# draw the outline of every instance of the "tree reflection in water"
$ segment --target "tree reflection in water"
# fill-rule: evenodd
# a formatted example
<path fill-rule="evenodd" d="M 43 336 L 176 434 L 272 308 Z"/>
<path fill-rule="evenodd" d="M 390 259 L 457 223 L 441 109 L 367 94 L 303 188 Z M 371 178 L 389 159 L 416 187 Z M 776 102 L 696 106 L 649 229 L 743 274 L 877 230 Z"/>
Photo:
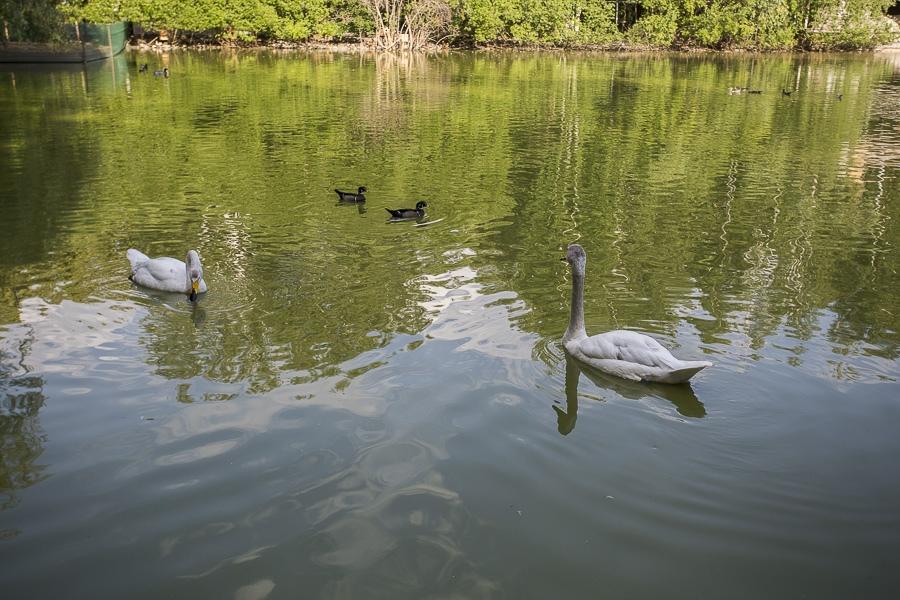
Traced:
<path fill-rule="evenodd" d="M 25 363 L 26 355 L 31 342 L 31 332 L 22 332 L 18 326 L 12 326 L 0 340 L 0 510 L 7 510 L 17 505 L 19 501 L 16 493 L 44 479 L 45 466 L 36 463 L 44 450 L 45 435 L 39 421 L 38 414 L 45 401 L 43 379 L 30 373 Z M 9 537 L 17 532 L 0 531 L 0 538 Z"/>

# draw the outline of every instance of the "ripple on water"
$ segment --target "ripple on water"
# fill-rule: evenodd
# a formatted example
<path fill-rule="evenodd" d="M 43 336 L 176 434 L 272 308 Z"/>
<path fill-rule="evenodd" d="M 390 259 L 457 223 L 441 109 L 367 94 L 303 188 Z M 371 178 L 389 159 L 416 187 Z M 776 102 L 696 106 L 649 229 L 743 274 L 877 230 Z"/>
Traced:
<path fill-rule="evenodd" d="M 158 448 L 156 457 L 154 461 L 156 465 L 164 467 L 174 465 L 195 463 L 211 459 L 232 451 L 239 447 L 246 435 L 243 431 L 230 430 L 232 431 L 223 430 L 203 436 L 195 435 L 187 439 L 177 441 Z"/>
<path fill-rule="evenodd" d="M 316 536 L 314 560 L 322 564 L 341 567 L 345 570 L 326 585 L 327 596 L 356 598 L 361 594 L 386 598 L 464 588 L 468 597 L 486 597 L 497 591 L 499 585 L 481 572 L 459 545 L 458 532 L 465 527 L 467 516 L 458 495 L 440 485 L 436 484 L 417 484 L 389 489 L 374 502 L 352 513 L 338 517 L 334 524 L 325 528 Z M 409 531 L 409 535 L 397 535 L 401 531 Z"/>
<path fill-rule="evenodd" d="M 392 488 L 415 480 L 434 465 L 435 456 L 431 448 L 420 442 L 408 441 L 406 442 L 387 442 L 370 447 L 361 454 L 359 462 L 359 470 L 376 489 Z"/>

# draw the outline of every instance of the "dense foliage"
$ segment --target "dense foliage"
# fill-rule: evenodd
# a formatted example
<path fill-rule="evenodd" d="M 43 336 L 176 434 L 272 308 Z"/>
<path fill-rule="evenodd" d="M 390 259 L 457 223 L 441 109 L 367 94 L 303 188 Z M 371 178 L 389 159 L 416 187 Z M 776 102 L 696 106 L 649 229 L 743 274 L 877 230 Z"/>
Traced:
<path fill-rule="evenodd" d="M 58 41 L 62 36 L 64 17 L 57 9 L 58 2 L 54 0 L 0 0 L 0 19 L 2 19 L 2 37 L 0 43 L 12 40 L 25 40 L 39 42 L 51 42 Z"/>
<path fill-rule="evenodd" d="M 130 20 L 152 27 L 208 33 L 221 40 L 279 40 L 301 41 L 317 38 L 332 39 L 347 34 L 385 36 L 450 40 L 460 45 L 488 43 L 579 45 L 624 43 L 656 47 L 691 46 L 723 48 L 782 49 L 796 47 L 819 48 L 868 48 L 897 39 L 897 28 L 882 16 L 897 0 L 643 0 L 628 2 L 605 0 L 391 0 L 389 8 L 398 14 L 388 14 L 372 0 L 13 0 L 0 0 L 0 14 L 15 36 L 34 37 L 53 27 L 53 7 L 69 18 L 93 21 Z M 440 25 L 420 22 L 425 4 L 428 14 L 442 14 Z"/>

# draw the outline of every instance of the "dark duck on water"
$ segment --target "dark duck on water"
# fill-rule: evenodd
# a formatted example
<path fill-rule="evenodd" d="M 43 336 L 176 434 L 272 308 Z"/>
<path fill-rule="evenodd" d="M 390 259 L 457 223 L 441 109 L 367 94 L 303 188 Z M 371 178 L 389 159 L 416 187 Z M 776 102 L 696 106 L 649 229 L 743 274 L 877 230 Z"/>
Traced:
<path fill-rule="evenodd" d="M 422 218 L 425 214 L 425 209 L 428 204 L 424 201 L 418 201 L 415 209 L 404 208 L 402 209 L 384 209 L 395 219 L 401 219 Z"/>
<path fill-rule="evenodd" d="M 340 202 L 347 202 L 362 203 L 366 201 L 364 193 L 368 190 L 365 186 L 359 186 L 357 193 L 342 191 L 337 189 L 333 190 L 338 194 Z"/>

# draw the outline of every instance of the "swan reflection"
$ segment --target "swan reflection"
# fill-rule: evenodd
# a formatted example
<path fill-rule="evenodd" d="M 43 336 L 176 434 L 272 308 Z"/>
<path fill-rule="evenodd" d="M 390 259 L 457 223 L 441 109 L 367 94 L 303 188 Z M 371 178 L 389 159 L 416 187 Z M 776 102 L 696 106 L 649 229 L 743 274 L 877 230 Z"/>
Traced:
<path fill-rule="evenodd" d="M 600 389 L 612 391 L 624 398 L 638 400 L 648 397 L 658 397 L 669 401 L 680 415 L 690 418 L 702 418 L 706 416 L 705 406 L 697 397 L 689 383 L 677 384 L 665 384 L 634 382 L 608 375 L 581 363 L 565 352 L 566 368 L 565 386 L 566 404 L 565 410 L 555 404 L 552 409 L 556 412 L 558 432 L 562 435 L 568 435 L 575 427 L 578 409 L 578 383 L 582 373 Z"/>
<path fill-rule="evenodd" d="M 207 318 L 207 312 L 205 308 L 198 305 L 198 304 L 194 304 L 191 308 L 191 320 L 196 328 L 200 328 L 205 322 Z"/>

